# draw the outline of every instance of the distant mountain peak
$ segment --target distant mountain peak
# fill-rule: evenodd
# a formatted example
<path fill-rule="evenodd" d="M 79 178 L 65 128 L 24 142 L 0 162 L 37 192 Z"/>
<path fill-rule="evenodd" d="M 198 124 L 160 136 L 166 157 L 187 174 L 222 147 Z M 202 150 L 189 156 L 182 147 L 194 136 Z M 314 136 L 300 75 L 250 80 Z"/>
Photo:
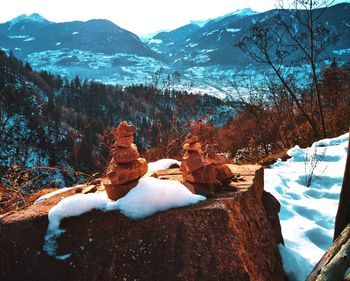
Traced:
<path fill-rule="evenodd" d="M 246 8 L 242 9 L 238 9 L 235 11 L 219 17 L 215 19 L 214 20 L 214 21 L 218 21 L 231 16 L 239 16 L 241 17 L 253 15 L 257 14 L 258 12 L 253 11 L 251 8 Z"/>
<path fill-rule="evenodd" d="M 37 13 L 33 13 L 29 15 L 25 14 L 18 16 L 7 22 L 9 25 L 8 29 L 9 31 L 19 24 L 25 24 L 32 23 L 46 25 L 51 23 L 51 22 L 47 20 L 39 14 Z"/>
<path fill-rule="evenodd" d="M 47 20 L 39 14 L 37 13 L 33 13 L 29 15 L 25 14 L 23 14 L 17 17 L 16 17 L 9 22 L 13 25 L 14 25 L 24 21 L 30 21 L 34 22 L 45 23 L 50 22 Z"/>

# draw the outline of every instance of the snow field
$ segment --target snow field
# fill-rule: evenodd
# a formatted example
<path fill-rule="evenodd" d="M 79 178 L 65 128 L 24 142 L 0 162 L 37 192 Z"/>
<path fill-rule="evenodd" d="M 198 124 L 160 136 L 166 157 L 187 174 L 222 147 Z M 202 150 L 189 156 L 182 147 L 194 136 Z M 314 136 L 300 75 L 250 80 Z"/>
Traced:
<path fill-rule="evenodd" d="M 347 155 L 349 135 L 345 134 L 337 138 L 321 140 L 313 144 L 310 148 L 302 149 L 296 146 L 287 152 L 292 158 L 285 162 L 278 161 L 265 171 L 265 190 L 274 195 L 281 204 L 281 210 L 279 214 L 285 246 L 279 246 L 285 270 L 290 280 L 304 281 L 315 265 L 332 243 L 334 229 L 334 225 Z M 305 183 L 313 166 L 312 158 L 320 160 L 317 164 L 309 188 Z"/>

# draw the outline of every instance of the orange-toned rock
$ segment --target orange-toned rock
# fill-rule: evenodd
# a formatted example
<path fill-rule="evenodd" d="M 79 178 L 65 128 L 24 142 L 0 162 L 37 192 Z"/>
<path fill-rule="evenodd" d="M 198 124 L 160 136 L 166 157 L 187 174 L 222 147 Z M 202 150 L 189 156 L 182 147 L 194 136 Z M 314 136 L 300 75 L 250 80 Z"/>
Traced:
<path fill-rule="evenodd" d="M 187 143 L 185 143 L 183 147 L 184 150 L 189 151 L 193 151 L 200 152 L 201 150 L 201 144 L 198 142 L 194 143 L 191 143 L 193 144 Z"/>
<path fill-rule="evenodd" d="M 185 153 L 181 166 L 181 170 L 193 171 L 203 167 L 204 165 L 204 158 L 202 154 L 189 151 Z"/>
<path fill-rule="evenodd" d="M 184 179 L 192 183 L 198 183 L 217 186 L 221 186 L 223 184 L 218 180 L 217 175 L 217 170 L 216 170 L 214 165 L 207 165 L 203 167 L 194 171 L 188 172 L 190 171 L 183 171 L 182 175 Z"/>
<path fill-rule="evenodd" d="M 124 184 L 137 179 L 146 174 L 148 170 L 148 168 L 147 161 L 143 158 L 138 158 L 137 160 L 130 163 L 121 164 L 119 163 L 115 163 L 115 160 L 111 161 L 107 171 L 107 176 L 110 180 L 113 185 L 119 185 Z"/>
<path fill-rule="evenodd" d="M 139 153 L 135 144 L 132 144 L 131 147 L 118 147 L 113 149 L 112 152 L 114 160 L 118 163 L 129 163 L 134 161 L 138 159 L 139 157 Z"/>
<path fill-rule="evenodd" d="M 138 184 L 139 180 L 137 179 L 133 181 L 120 185 L 113 185 L 109 179 L 105 178 L 102 182 L 102 183 L 105 188 L 107 194 L 109 198 L 110 199 L 115 201 L 124 196 L 133 188 Z"/>
<path fill-rule="evenodd" d="M 190 144 L 199 142 L 199 137 L 191 134 L 188 134 L 185 140 L 185 143 L 189 143 Z"/>
<path fill-rule="evenodd" d="M 123 147 L 131 147 L 132 144 L 134 140 L 134 136 L 132 135 L 130 136 L 124 137 L 120 137 L 116 139 L 116 141 L 114 145 L 116 146 Z"/>
<path fill-rule="evenodd" d="M 216 167 L 218 172 L 217 177 L 218 180 L 225 185 L 225 184 L 229 184 L 234 176 L 233 172 L 231 170 L 227 165 L 224 164 Z"/>
<path fill-rule="evenodd" d="M 113 131 L 113 134 L 118 138 L 122 137 L 126 137 L 134 135 L 136 131 L 136 127 L 134 125 L 130 125 L 125 121 L 124 121 L 119 124 L 118 128 Z"/>

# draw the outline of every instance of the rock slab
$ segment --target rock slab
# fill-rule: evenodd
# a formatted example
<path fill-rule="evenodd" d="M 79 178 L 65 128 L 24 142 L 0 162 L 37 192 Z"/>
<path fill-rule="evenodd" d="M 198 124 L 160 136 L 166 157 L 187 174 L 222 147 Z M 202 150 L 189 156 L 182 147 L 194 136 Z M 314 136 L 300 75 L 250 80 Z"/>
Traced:
<path fill-rule="evenodd" d="M 61 226 L 67 231 L 57 240 L 59 245 L 58 254 L 72 253 L 71 257 L 65 260 L 58 260 L 47 255 L 43 250 L 43 242 L 48 224 L 47 213 L 61 198 L 74 194 L 74 189 L 57 195 L 38 204 L 33 205 L 24 210 L 0 218 L 0 280 L 113 280 L 259 280 L 274 281 L 285 280 L 277 245 L 281 240 L 278 216 L 279 205 L 276 199 L 263 191 L 263 169 L 258 166 L 229 166 L 243 176 L 245 181 L 233 183 L 220 193 L 216 194 L 212 198 L 195 205 L 160 213 L 139 221 L 132 221 L 117 212 L 103 212 L 95 210 L 80 216 L 63 219 Z"/>

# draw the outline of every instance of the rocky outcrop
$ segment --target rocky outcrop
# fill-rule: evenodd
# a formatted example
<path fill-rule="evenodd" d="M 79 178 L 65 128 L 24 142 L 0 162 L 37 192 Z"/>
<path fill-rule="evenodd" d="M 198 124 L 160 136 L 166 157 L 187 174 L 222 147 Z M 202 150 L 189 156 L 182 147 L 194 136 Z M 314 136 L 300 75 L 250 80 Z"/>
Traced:
<path fill-rule="evenodd" d="M 3 216 L 0 220 L 0 280 L 152 280 L 265 280 L 271 281 L 284 280 L 281 261 L 276 245 L 282 241 L 277 213 L 279 208 L 277 200 L 263 191 L 263 169 L 258 166 L 235 166 L 228 166 L 243 177 L 242 181 L 232 182 L 207 200 L 192 206 L 168 211 L 137 221 L 132 221 L 117 212 L 103 212 L 95 210 L 77 217 L 65 218 L 60 225 L 65 231 L 57 240 L 59 245 L 58 254 L 71 253 L 71 257 L 65 260 L 58 260 L 46 254 L 43 250 L 43 242 L 48 224 L 48 211 L 63 197 L 70 196 L 76 192 L 76 188 L 59 194 L 19 212 Z M 156 177 L 178 180 L 182 177 L 179 169 L 155 173 Z"/>

